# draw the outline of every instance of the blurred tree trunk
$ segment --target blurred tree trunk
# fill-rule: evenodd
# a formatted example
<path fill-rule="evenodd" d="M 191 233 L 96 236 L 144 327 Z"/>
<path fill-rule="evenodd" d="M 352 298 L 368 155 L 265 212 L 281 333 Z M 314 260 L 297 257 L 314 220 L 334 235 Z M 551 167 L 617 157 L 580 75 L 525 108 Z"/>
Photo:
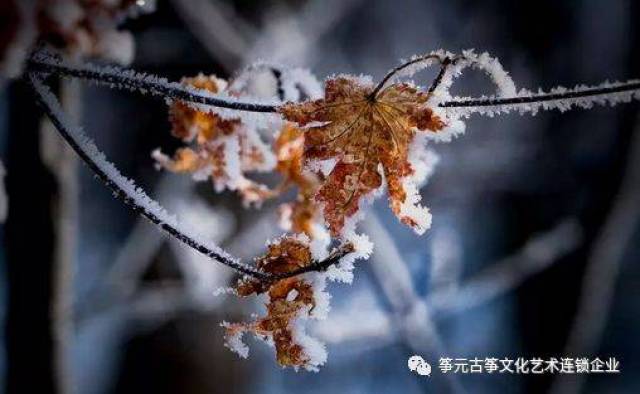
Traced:
<path fill-rule="evenodd" d="M 15 82 L 9 89 L 9 144 L 7 166 L 7 190 L 11 199 L 10 211 L 5 227 L 5 240 L 7 260 L 6 270 L 8 286 L 7 293 L 6 336 L 7 360 L 6 389 L 8 393 L 20 392 L 55 393 L 54 376 L 53 343 L 51 331 L 51 316 L 52 262 L 54 251 L 54 225 L 52 219 L 52 200 L 57 193 L 55 180 L 44 164 L 39 153 L 40 141 L 39 133 L 40 113 L 29 90 L 23 82 Z"/>
<path fill-rule="evenodd" d="M 54 344 L 54 363 L 57 391 L 61 393 L 72 392 L 73 377 L 70 353 L 73 335 L 73 312 L 72 308 L 74 288 L 74 269 L 76 260 L 79 201 L 79 188 L 77 172 L 77 159 L 74 152 L 58 134 L 52 124 L 44 118 L 40 130 L 40 153 L 44 163 L 55 178 L 57 192 L 51 201 L 54 232 L 53 260 L 51 309 L 52 321 L 51 327 Z M 82 90 L 80 81 L 62 81 L 60 85 L 60 97 L 62 106 L 73 121 L 80 124 L 82 105 Z"/>

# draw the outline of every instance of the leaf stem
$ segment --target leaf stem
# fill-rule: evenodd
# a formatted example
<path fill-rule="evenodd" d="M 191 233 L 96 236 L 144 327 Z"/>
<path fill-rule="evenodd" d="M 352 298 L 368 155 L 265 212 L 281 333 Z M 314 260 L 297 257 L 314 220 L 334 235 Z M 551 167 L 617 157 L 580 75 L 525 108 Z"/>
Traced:
<path fill-rule="evenodd" d="M 442 57 L 436 54 L 429 54 L 417 57 L 398 66 L 389 71 L 377 85 L 371 93 L 370 96 L 373 100 L 379 92 L 392 77 L 399 72 L 408 67 L 417 63 L 425 61 L 431 59 L 438 59 L 441 63 L 445 60 Z"/>

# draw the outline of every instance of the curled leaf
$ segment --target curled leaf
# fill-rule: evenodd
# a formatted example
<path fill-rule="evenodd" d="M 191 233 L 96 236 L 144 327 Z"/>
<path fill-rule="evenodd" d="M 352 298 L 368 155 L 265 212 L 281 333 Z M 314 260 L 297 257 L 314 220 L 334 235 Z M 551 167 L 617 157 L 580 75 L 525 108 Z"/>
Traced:
<path fill-rule="evenodd" d="M 172 159 L 158 151 L 154 152 L 153 156 L 161 167 L 174 172 L 191 173 L 197 181 L 211 178 L 217 191 L 228 189 L 237 191 L 243 198 L 245 204 L 258 204 L 274 195 L 266 186 L 246 178 L 246 173 L 271 170 L 276 162 L 269 147 L 261 139 L 257 131 L 245 125 L 238 119 L 226 119 L 213 112 L 201 111 L 181 102 L 173 102 L 169 111 L 173 135 L 192 146 L 178 149 Z M 182 79 L 182 83 L 196 88 L 208 90 L 213 93 L 220 93 L 227 90 L 227 82 L 216 77 L 201 75 L 195 77 Z"/>
<path fill-rule="evenodd" d="M 345 225 L 345 221 L 359 211 L 361 201 L 383 185 L 383 175 L 388 191 L 391 209 L 402 222 L 409 225 L 420 233 L 425 232 L 429 214 L 427 209 L 414 205 L 418 202 L 414 193 L 408 191 L 414 169 L 409 160 L 409 151 L 416 133 L 423 131 L 435 133 L 444 128 L 446 123 L 426 104 L 430 95 L 407 83 L 392 84 L 373 95 L 374 86 L 364 80 L 347 77 L 338 77 L 326 81 L 324 99 L 297 104 L 288 102 L 279 109 L 285 118 L 306 127 L 304 154 L 305 160 L 336 160 L 336 164 L 319 189 L 315 198 L 324 205 L 323 212 L 333 236 L 339 235 Z"/>
<path fill-rule="evenodd" d="M 302 367 L 309 370 L 315 370 L 326 361 L 326 354 L 322 344 L 305 334 L 300 321 L 316 316 L 315 311 L 322 288 L 318 288 L 312 280 L 298 277 L 293 277 L 269 282 L 247 279 L 239 281 L 236 287 L 237 294 L 241 296 L 264 293 L 268 296 L 267 315 L 249 323 L 224 323 L 227 346 L 235 350 L 242 356 L 246 356 L 248 350 L 240 340 L 244 332 L 252 332 L 257 336 L 272 342 L 275 347 L 277 362 L 283 366 Z M 302 235 L 283 237 L 269 245 L 267 253 L 257 260 L 257 267 L 269 274 L 282 274 L 291 272 L 311 264 L 313 259 L 308 237 Z"/>

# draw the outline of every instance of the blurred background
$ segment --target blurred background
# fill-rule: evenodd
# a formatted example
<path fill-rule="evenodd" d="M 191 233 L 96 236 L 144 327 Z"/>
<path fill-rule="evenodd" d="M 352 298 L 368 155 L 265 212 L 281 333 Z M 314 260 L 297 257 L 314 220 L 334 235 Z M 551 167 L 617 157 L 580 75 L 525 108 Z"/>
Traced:
<path fill-rule="evenodd" d="M 6 392 L 153 393 L 252 393 L 387 392 L 640 393 L 640 340 L 640 247 L 640 105 L 635 104 L 532 116 L 471 117 L 466 134 L 451 143 L 434 145 L 441 159 L 434 176 L 421 192 L 434 217 L 432 228 L 421 238 L 395 220 L 382 198 L 359 227 L 375 241 L 373 258 L 357 265 L 353 285 L 331 284 L 332 308 L 328 319 L 308 329 L 328 344 L 329 362 L 316 374 L 278 368 L 271 348 L 250 339 L 251 357 L 244 361 L 224 348 L 220 321 L 243 321 L 259 310 L 259 302 L 212 293 L 235 279 L 234 273 L 165 237 L 126 208 L 74 157 L 45 122 L 24 82 L 16 78 L 0 85 L 0 156 L 7 173 L 4 183 L 9 202 L 8 218 L 0 227 L 0 388 Z M 377 80 L 402 58 L 442 48 L 455 52 L 472 47 L 498 56 L 518 86 L 532 89 L 640 77 L 640 4 L 633 0 L 444 1 L 426 0 L 293 0 L 287 1 L 159 0 L 156 11 L 121 25 L 134 34 L 136 50 L 132 68 L 176 79 L 202 72 L 225 77 L 259 59 L 310 68 L 320 79 L 339 72 L 371 74 Z M 181 144 L 169 134 L 166 105 L 160 100 L 73 82 L 56 86 L 64 105 L 124 174 L 136 180 L 149 194 L 199 228 L 233 254 L 248 260 L 262 252 L 265 240 L 278 234 L 274 202 L 258 210 L 244 210 L 235 194 L 215 194 L 210 184 L 195 184 L 189 177 L 155 171 L 149 152 L 158 147 L 170 152 Z M 407 357 L 419 353 L 436 367 L 438 358 L 532 357 L 617 357 L 622 373 L 617 375 L 465 375 L 420 377 L 407 370 Z M 454 86 L 455 94 L 490 94 L 492 87 L 483 76 L 468 72 Z M 415 77 L 425 85 L 434 74 L 426 72 Z"/>

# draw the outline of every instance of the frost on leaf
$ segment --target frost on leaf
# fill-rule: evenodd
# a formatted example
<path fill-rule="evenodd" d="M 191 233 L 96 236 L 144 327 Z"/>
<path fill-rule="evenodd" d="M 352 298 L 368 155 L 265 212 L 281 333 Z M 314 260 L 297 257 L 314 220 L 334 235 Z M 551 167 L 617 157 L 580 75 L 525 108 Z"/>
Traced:
<path fill-rule="evenodd" d="M 191 173 L 196 180 L 204 180 L 211 178 L 217 191 L 228 189 L 237 191 L 243 198 L 245 204 L 259 203 L 272 196 L 272 192 L 265 186 L 245 177 L 246 172 L 267 171 L 272 169 L 275 161 L 269 148 L 261 139 L 258 131 L 242 123 L 240 119 L 225 119 L 213 112 L 206 112 L 195 109 L 185 103 L 177 101 L 171 104 L 169 112 L 173 135 L 192 146 L 178 149 L 172 159 L 156 150 L 153 155 L 159 165 L 171 171 L 181 173 Z M 183 84 L 215 93 L 225 92 L 228 84 L 224 80 L 201 74 L 195 77 L 182 79 Z"/>
<path fill-rule="evenodd" d="M 295 201 L 282 204 L 279 209 L 281 226 L 286 230 L 296 233 L 304 233 L 311 238 L 322 237 L 319 214 L 314 197 L 320 184 L 321 176 L 305 170 L 303 166 L 304 140 L 304 135 L 302 131 L 290 123 L 286 123 L 275 141 L 275 150 L 278 162 L 276 168 L 283 178 L 281 189 L 285 189 L 294 185 L 297 189 L 297 196 Z"/>
<path fill-rule="evenodd" d="M 248 349 L 240 340 L 244 332 L 252 332 L 258 337 L 266 340 L 275 346 L 277 362 L 282 366 L 301 367 L 310 370 L 315 370 L 326 361 L 326 352 L 323 345 L 305 334 L 301 321 L 318 317 L 316 307 L 326 309 L 328 305 L 320 305 L 327 296 L 323 291 L 324 285 L 319 286 L 310 278 L 293 277 L 269 282 L 252 279 L 244 279 L 238 282 L 236 289 L 238 296 L 249 296 L 255 294 L 266 294 L 268 298 L 266 315 L 250 323 L 222 323 L 226 330 L 226 345 L 244 357 L 248 355 Z M 265 272 L 272 274 L 285 274 L 306 266 L 312 263 L 313 257 L 307 236 L 301 235 L 283 237 L 270 244 L 266 254 L 257 260 L 257 267 Z"/>
<path fill-rule="evenodd" d="M 414 169 L 408 158 L 410 147 L 417 132 L 437 132 L 445 127 L 445 123 L 427 104 L 430 95 L 407 83 L 393 84 L 372 95 L 374 88 L 371 84 L 350 77 L 336 77 L 326 82 L 324 99 L 297 104 L 288 103 L 280 107 L 280 111 L 287 120 L 306 126 L 305 135 L 304 157 L 308 161 L 336 160 L 336 164 L 322 184 L 315 198 L 323 205 L 324 217 L 333 235 L 339 235 L 345 225 L 345 220 L 355 215 L 359 211 L 361 200 L 382 186 L 385 179 L 391 208 L 401 221 L 420 233 L 425 232 L 429 214 L 426 208 L 413 205 L 418 201 L 407 188 Z"/>

